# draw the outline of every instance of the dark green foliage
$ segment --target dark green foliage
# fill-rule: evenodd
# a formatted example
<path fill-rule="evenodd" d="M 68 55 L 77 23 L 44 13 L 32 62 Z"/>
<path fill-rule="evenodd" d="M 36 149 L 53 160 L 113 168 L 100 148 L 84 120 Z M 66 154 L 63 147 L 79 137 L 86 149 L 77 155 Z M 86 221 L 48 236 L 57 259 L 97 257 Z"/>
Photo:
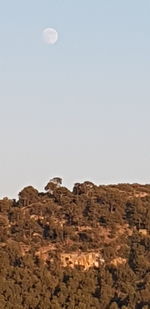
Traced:
<path fill-rule="evenodd" d="M 105 186 L 97 186 L 88 181 L 82 184 L 76 184 L 72 193 L 66 188 L 55 185 L 47 189 L 47 193 L 40 193 L 31 186 L 25 188 L 20 192 L 18 201 L 5 198 L 0 201 L 0 309 L 91 309 L 150 309 L 150 185 L 124 184 Z M 98 265 L 92 264 L 86 268 L 81 264 L 64 266 L 61 259 L 61 253 L 84 255 L 83 259 L 86 264 L 86 253 L 98 253 L 102 260 Z"/>

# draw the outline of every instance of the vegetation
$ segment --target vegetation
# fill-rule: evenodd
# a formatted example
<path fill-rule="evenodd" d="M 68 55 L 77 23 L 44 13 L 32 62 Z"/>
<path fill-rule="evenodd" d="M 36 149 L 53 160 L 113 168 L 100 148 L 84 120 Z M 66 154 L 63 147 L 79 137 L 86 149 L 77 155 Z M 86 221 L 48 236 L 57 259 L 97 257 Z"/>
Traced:
<path fill-rule="evenodd" d="M 115 309 L 119 308 L 126 309 L 150 309 L 150 185 L 126 184 L 103 186 L 97 186 L 87 181 L 81 184 L 75 184 L 72 192 L 61 186 L 61 179 L 56 177 L 46 185 L 44 192 L 39 192 L 31 186 L 24 188 L 19 194 L 19 200 L 11 200 L 7 198 L 0 200 L 0 309 L 59 309 L 63 308 L 70 309 Z"/>

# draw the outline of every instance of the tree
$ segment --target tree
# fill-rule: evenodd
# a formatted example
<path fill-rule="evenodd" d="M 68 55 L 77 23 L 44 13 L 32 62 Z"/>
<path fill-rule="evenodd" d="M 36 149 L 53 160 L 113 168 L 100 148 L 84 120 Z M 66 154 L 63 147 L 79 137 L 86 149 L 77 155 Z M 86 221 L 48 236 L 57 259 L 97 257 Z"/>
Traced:
<path fill-rule="evenodd" d="M 112 302 L 109 308 L 112 309 L 118 309 L 118 306 L 116 302 Z"/>
<path fill-rule="evenodd" d="M 39 199 L 38 192 L 34 187 L 30 186 L 26 187 L 19 193 L 19 205 L 24 206 L 28 206 L 30 204 L 37 202 Z"/>

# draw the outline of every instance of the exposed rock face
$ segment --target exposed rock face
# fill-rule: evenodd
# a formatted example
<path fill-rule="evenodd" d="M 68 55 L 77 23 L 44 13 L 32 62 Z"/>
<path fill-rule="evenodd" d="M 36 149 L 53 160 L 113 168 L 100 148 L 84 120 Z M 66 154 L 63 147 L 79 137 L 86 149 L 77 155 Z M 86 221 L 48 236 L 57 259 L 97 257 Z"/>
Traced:
<path fill-rule="evenodd" d="M 111 265 L 115 266 L 116 267 L 119 265 L 126 264 L 127 260 L 124 258 L 118 257 L 116 258 L 111 261 Z"/>
<path fill-rule="evenodd" d="M 135 197 L 138 197 L 143 198 L 149 195 L 148 194 L 147 192 L 141 192 L 139 193 L 135 193 Z"/>
<path fill-rule="evenodd" d="M 148 233 L 147 229 L 139 229 L 139 234 L 141 234 L 143 236 L 147 236 L 148 234 Z"/>
<path fill-rule="evenodd" d="M 73 252 L 75 253 L 62 253 L 60 257 L 61 258 L 61 262 L 64 268 L 65 267 L 69 267 L 73 268 L 76 266 L 81 266 L 85 269 L 83 270 L 87 270 L 92 267 L 97 267 L 97 268 L 102 264 L 104 263 L 104 259 L 101 258 L 100 253 L 96 252 L 81 252 L 83 253 L 77 252 Z"/>
<path fill-rule="evenodd" d="M 32 215 L 31 214 L 30 219 L 34 219 L 35 221 L 39 220 L 43 220 L 44 218 L 44 216 L 36 215 Z"/>

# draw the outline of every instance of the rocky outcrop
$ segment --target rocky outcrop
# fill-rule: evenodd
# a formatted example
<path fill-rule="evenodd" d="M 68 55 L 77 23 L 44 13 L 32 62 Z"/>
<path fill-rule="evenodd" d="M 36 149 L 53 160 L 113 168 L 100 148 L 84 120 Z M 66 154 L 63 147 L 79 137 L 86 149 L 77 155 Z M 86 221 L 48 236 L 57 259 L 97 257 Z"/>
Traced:
<path fill-rule="evenodd" d="M 148 236 L 148 230 L 146 229 L 139 229 L 139 234 L 143 236 Z"/>
<path fill-rule="evenodd" d="M 71 253 L 62 253 L 60 257 L 62 266 L 65 267 L 69 267 L 73 268 L 76 266 L 81 266 L 85 269 L 83 270 L 87 270 L 92 267 L 96 267 L 97 268 L 104 263 L 104 259 L 101 257 L 100 253 L 96 252 L 75 252 Z"/>
<path fill-rule="evenodd" d="M 127 260 L 125 258 L 117 257 L 118 258 L 114 258 L 111 262 L 110 264 L 116 267 L 120 265 L 123 265 L 127 263 Z"/>

